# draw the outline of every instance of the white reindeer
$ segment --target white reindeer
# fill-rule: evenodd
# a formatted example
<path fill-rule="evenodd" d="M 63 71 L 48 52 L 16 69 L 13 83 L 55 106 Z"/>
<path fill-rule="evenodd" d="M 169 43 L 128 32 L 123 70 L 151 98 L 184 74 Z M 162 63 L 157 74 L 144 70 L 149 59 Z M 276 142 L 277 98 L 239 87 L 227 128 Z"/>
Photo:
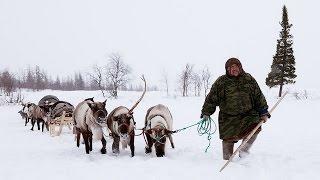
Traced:
<path fill-rule="evenodd" d="M 145 132 L 148 145 L 145 147 L 145 151 L 147 154 L 152 152 L 152 147 L 154 143 L 155 147 L 157 157 L 161 157 L 165 155 L 165 151 L 166 139 L 168 137 L 170 141 L 172 149 L 173 147 L 174 149 L 174 145 L 171 133 L 172 131 L 173 118 L 168 108 L 162 104 L 158 104 L 158 105 L 152 107 L 148 109 L 145 119 Z"/>
<path fill-rule="evenodd" d="M 101 140 L 102 144 L 101 154 L 105 154 L 106 152 L 106 141 L 103 135 L 103 130 L 102 128 L 107 126 L 106 121 L 107 114 L 108 114 L 106 109 L 105 108 L 106 104 L 106 100 L 103 102 L 94 102 L 92 97 L 78 104 L 75 109 L 73 114 L 74 124 L 74 130 L 76 134 L 77 140 L 77 145 L 79 148 L 80 144 L 80 134 L 82 134 L 85 144 L 85 148 L 87 155 L 91 150 L 92 152 L 92 140 L 93 138 L 99 140 Z"/>

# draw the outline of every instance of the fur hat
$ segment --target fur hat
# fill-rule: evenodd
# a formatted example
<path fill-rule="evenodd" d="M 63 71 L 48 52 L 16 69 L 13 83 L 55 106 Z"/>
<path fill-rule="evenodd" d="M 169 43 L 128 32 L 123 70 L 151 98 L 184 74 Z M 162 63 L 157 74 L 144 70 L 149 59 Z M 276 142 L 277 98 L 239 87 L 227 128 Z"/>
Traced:
<path fill-rule="evenodd" d="M 242 65 L 239 59 L 233 57 L 229 59 L 228 59 L 225 64 L 225 66 L 226 74 L 229 75 L 228 71 L 228 67 L 230 67 L 234 64 L 235 64 L 239 67 L 240 71 L 240 75 L 244 74 L 245 73 L 242 67 Z"/>

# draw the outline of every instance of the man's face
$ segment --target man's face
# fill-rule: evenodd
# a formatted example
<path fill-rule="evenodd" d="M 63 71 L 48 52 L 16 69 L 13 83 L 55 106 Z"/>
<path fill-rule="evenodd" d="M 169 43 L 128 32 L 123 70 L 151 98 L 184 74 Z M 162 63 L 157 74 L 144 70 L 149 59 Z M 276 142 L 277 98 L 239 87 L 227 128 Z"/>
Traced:
<path fill-rule="evenodd" d="M 229 67 L 228 68 L 229 73 L 232 77 L 233 76 L 237 77 L 240 73 L 240 68 L 235 64 L 234 64 Z"/>

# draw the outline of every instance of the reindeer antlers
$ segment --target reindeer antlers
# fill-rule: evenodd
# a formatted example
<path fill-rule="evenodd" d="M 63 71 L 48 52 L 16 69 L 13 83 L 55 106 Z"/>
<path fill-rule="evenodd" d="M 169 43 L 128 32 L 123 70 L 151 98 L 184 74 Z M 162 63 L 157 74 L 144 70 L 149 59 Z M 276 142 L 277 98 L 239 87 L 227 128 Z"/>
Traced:
<path fill-rule="evenodd" d="M 129 111 L 129 114 L 132 114 L 134 109 L 140 102 L 143 98 L 145 94 L 146 90 L 146 81 L 144 76 L 143 74 L 141 78 L 144 82 L 144 90 L 142 95 L 139 100 L 135 103 Z"/>

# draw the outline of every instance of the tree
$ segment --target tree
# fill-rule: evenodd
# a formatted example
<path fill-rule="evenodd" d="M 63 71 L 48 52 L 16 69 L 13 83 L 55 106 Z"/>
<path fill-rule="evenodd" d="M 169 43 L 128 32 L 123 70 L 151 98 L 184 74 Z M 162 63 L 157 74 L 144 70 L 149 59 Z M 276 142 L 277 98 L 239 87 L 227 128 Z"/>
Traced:
<path fill-rule="evenodd" d="M 162 80 L 161 80 L 165 85 L 165 87 L 166 91 L 168 97 L 169 95 L 169 86 L 168 73 L 164 70 L 162 73 Z"/>
<path fill-rule="evenodd" d="M 35 86 L 35 78 L 34 73 L 30 67 L 28 67 L 27 71 L 27 75 L 25 83 L 25 88 L 34 90 L 35 89 L 34 84 Z"/>
<path fill-rule="evenodd" d="M 56 90 L 61 90 L 61 85 L 60 78 L 57 76 L 55 81 L 52 86 L 53 89 Z"/>
<path fill-rule="evenodd" d="M 200 96 L 200 94 L 202 86 L 202 81 L 200 75 L 198 73 L 194 72 L 195 73 L 192 73 L 191 77 L 191 81 L 193 85 L 194 89 L 195 96 Z"/>
<path fill-rule="evenodd" d="M 6 70 L 2 72 L 0 78 L 0 83 L 3 90 L 5 94 L 5 95 L 9 96 L 14 90 L 15 92 L 15 79 L 13 75 L 7 70 Z"/>
<path fill-rule="evenodd" d="M 273 57 L 273 62 L 271 66 L 271 71 L 268 75 L 266 79 L 266 85 L 271 88 L 276 86 L 280 86 L 279 93 L 279 98 L 280 96 L 281 98 L 283 85 L 288 84 L 293 84 L 295 83 L 294 79 L 296 78 L 295 69 L 295 58 L 293 54 L 293 47 L 292 49 L 293 41 L 292 39 L 293 37 L 290 33 L 290 29 L 292 26 L 292 24 L 289 24 L 288 15 L 287 11 L 286 6 L 283 6 L 282 17 L 282 22 L 280 22 L 281 27 L 282 25 L 282 30 L 280 33 L 280 39 L 277 40 L 277 46 L 276 53 Z"/>
<path fill-rule="evenodd" d="M 38 90 L 36 91 L 45 89 L 45 80 L 46 78 L 44 73 L 42 72 L 41 71 L 39 66 L 36 66 L 35 69 L 35 89 Z"/>
<path fill-rule="evenodd" d="M 182 95 L 183 97 L 188 96 L 188 93 L 189 87 L 191 83 L 191 78 L 193 70 L 193 66 L 189 64 L 186 64 L 184 69 L 183 69 L 181 74 L 180 75 L 179 80 L 179 84 L 182 90 Z"/>
<path fill-rule="evenodd" d="M 84 85 L 85 87 L 84 83 L 85 84 L 82 76 L 81 73 L 75 73 L 75 76 L 74 81 L 75 85 L 74 85 L 76 90 L 84 90 Z"/>
<path fill-rule="evenodd" d="M 106 74 L 107 80 L 110 84 L 111 86 L 111 90 L 108 92 L 110 93 L 112 97 L 117 98 L 118 96 L 118 91 L 120 87 L 124 86 L 129 82 L 129 78 L 128 75 L 130 74 L 131 70 L 131 69 L 128 65 L 124 63 L 120 55 L 118 54 L 112 53 L 109 57 L 108 63 L 106 69 Z"/>
<path fill-rule="evenodd" d="M 67 78 L 62 80 L 61 85 L 61 89 L 64 90 L 70 91 L 75 90 L 74 85 L 74 81 L 69 75 Z"/>
<path fill-rule="evenodd" d="M 205 66 L 203 70 L 202 69 L 201 78 L 204 88 L 205 94 L 206 97 L 209 87 L 210 89 L 210 84 L 211 74 L 209 70 L 208 66 Z"/>
<path fill-rule="evenodd" d="M 104 97 L 105 97 L 105 93 L 104 92 L 105 88 L 103 84 L 103 75 L 102 77 L 103 72 L 103 68 L 97 65 L 94 65 L 93 68 L 93 72 L 91 73 L 89 73 L 89 75 L 91 79 L 91 85 L 89 86 L 93 87 L 97 87 L 101 92 L 103 96 Z"/>

